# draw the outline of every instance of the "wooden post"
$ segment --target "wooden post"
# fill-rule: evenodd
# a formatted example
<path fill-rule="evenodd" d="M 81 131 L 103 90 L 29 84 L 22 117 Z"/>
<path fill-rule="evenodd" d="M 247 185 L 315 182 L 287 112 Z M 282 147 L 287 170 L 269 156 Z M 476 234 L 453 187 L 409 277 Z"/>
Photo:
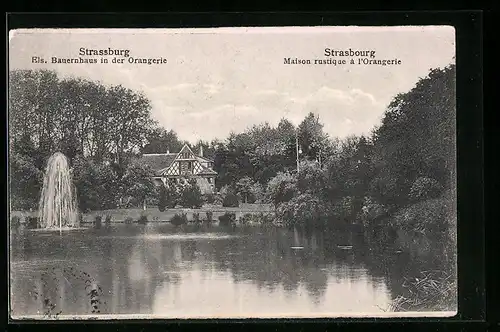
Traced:
<path fill-rule="evenodd" d="M 299 173 L 299 152 L 298 135 L 298 129 L 297 127 L 296 134 L 296 161 L 297 173 Z"/>

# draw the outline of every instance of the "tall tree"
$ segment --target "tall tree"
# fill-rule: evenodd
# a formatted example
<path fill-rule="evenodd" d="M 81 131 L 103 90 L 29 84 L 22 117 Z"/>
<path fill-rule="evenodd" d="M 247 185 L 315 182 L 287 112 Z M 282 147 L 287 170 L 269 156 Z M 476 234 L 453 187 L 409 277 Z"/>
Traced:
<path fill-rule="evenodd" d="M 298 130 L 299 131 L 298 135 L 299 145 L 302 151 L 304 157 L 310 160 L 316 160 L 321 158 L 327 145 L 327 135 L 323 131 L 323 124 L 321 124 L 319 120 L 319 116 L 315 115 L 314 113 L 310 112 L 300 124 Z"/>

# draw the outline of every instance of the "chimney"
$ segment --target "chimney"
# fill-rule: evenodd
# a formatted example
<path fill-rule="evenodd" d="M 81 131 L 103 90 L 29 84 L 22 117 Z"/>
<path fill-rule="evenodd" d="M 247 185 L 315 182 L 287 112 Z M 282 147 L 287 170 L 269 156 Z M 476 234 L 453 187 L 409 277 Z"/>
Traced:
<path fill-rule="evenodd" d="M 205 157 L 203 155 L 203 145 L 200 144 L 199 156 L 201 157 Z"/>

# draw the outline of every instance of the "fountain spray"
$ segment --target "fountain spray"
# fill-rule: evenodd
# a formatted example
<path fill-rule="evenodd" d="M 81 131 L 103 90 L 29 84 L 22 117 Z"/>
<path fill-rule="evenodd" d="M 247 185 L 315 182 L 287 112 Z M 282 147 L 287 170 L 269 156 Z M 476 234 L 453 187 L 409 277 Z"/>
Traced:
<path fill-rule="evenodd" d="M 39 203 L 39 226 L 43 228 L 58 228 L 62 232 L 63 227 L 78 227 L 79 221 L 77 217 L 78 211 L 76 201 L 76 194 L 73 189 L 73 184 L 69 166 L 68 160 L 64 154 L 57 152 L 49 158 L 44 176 L 43 186 Z"/>

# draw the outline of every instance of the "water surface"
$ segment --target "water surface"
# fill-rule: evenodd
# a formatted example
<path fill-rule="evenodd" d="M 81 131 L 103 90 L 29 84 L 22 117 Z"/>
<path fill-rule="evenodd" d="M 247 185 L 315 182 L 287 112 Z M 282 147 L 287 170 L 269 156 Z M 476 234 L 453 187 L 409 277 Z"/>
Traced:
<path fill-rule="evenodd" d="M 167 224 L 150 224 L 146 225 L 118 225 L 100 229 L 83 229 L 66 232 L 19 230 L 11 234 L 11 311 L 13 316 L 52 315 L 98 315 L 121 314 L 151 315 L 162 318 L 199 317 L 302 317 L 306 316 L 327 317 L 359 313 L 378 314 L 387 311 L 392 300 L 405 292 L 404 282 L 424 269 L 443 268 L 443 263 L 430 241 L 410 239 L 398 236 L 370 241 L 363 232 L 350 230 L 338 231 L 316 231 L 257 228 L 230 230 L 214 227 L 207 229 L 191 227 L 180 229 Z"/>

